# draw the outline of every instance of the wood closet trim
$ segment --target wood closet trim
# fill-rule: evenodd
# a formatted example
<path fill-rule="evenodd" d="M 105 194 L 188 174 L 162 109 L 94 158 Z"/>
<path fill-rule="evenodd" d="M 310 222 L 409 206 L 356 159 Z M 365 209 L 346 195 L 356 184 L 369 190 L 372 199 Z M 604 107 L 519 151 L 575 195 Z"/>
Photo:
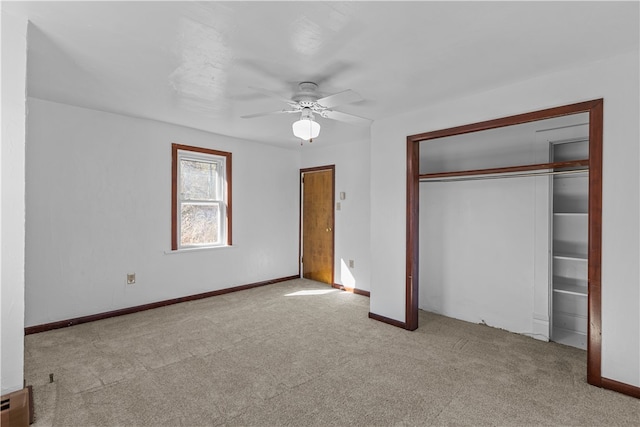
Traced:
<path fill-rule="evenodd" d="M 407 136 L 407 157 L 406 242 L 406 296 L 405 329 L 414 330 L 418 328 L 418 289 L 419 277 L 418 273 L 419 187 L 419 143 L 423 141 L 526 123 L 551 118 L 587 112 L 589 116 L 589 212 L 588 233 L 589 237 L 588 270 L 588 312 L 587 353 L 587 382 L 598 387 L 611 388 L 608 381 L 603 382 L 601 374 L 602 321 L 601 302 L 602 213 L 602 153 L 603 131 L 603 98 L 521 114 L 455 127 Z"/>
<path fill-rule="evenodd" d="M 601 298 L 601 266 L 602 244 L 602 159 L 603 127 L 603 102 L 601 98 L 589 111 L 589 193 L 588 210 L 589 214 L 588 229 L 588 307 L 587 360 L 587 380 L 590 384 L 603 387 L 601 371 L 602 326 Z"/>

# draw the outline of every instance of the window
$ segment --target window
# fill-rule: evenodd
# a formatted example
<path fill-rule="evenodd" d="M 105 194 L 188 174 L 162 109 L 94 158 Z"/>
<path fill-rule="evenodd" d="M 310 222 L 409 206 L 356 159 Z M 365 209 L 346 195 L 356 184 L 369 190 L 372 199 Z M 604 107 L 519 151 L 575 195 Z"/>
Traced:
<path fill-rule="evenodd" d="M 231 244 L 231 153 L 220 151 L 177 144 L 172 144 L 172 250 L 187 248 L 227 246 Z"/>

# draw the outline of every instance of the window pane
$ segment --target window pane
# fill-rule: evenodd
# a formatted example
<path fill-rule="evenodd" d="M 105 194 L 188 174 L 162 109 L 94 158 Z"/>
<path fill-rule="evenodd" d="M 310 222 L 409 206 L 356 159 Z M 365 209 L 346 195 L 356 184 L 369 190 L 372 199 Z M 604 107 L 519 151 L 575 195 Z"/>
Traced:
<path fill-rule="evenodd" d="M 191 200 L 220 200 L 217 193 L 218 185 L 218 170 L 219 164 L 215 163 L 193 160 L 187 160 L 183 159 L 180 161 L 181 181 L 181 191 L 182 199 Z"/>
<path fill-rule="evenodd" d="M 206 244 L 220 244 L 220 230 L 219 226 L 220 220 L 220 206 L 216 204 L 209 205 L 185 203 L 181 205 L 181 246 L 199 245 Z"/>

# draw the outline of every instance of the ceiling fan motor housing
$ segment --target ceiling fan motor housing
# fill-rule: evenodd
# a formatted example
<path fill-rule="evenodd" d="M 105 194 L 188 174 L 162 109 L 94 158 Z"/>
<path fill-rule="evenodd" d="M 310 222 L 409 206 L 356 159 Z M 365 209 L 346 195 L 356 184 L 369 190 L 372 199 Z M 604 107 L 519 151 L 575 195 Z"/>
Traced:
<path fill-rule="evenodd" d="M 298 85 L 299 90 L 291 99 L 299 103 L 301 107 L 312 107 L 315 103 L 315 101 L 320 97 L 317 91 L 318 85 L 312 82 L 303 82 Z"/>

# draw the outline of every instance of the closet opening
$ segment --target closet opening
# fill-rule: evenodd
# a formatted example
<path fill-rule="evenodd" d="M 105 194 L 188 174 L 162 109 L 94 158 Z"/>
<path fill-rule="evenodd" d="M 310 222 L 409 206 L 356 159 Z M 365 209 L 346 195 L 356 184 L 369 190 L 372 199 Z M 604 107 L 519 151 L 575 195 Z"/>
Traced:
<path fill-rule="evenodd" d="M 473 322 L 487 324 L 543 340 L 550 340 L 587 350 L 587 381 L 601 387 L 601 296 L 602 124 L 603 100 L 599 99 L 452 128 L 407 136 L 407 215 L 406 328 L 412 331 L 418 327 L 418 310 L 422 309 Z"/>

